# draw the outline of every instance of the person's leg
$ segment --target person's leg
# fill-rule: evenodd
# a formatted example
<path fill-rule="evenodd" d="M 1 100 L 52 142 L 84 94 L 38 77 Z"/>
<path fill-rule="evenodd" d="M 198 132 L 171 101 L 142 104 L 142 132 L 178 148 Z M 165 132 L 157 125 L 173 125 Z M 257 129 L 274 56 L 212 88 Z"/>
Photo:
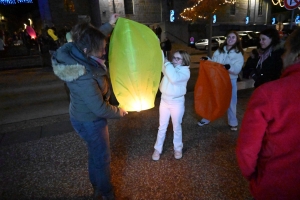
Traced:
<path fill-rule="evenodd" d="M 110 170 L 110 157 L 109 136 L 108 131 L 107 120 L 103 119 L 98 121 L 90 122 L 79 122 L 73 119 L 71 121 L 73 126 L 76 131 L 80 136 L 82 138 L 86 141 L 88 149 L 88 163 L 89 177 L 92 184 L 95 190 L 95 196 L 101 196 L 105 197 L 109 199 L 114 199 L 113 188 L 111 183 Z"/>
<path fill-rule="evenodd" d="M 170 106 L 171 117 L 172 121 L 174 134 L 173 141 L 174 147 L 174 151 L 177 151 L 182 152 L 183 145 L 182 140 L 182 119 L 184 114 L 185 108 L 184 103 L 184 99 L 183 101 L 179 101 L 173 102 L 172 103 Z"/>
<path fill-rule="evenodd" d="M 168 106 L 168 105 L 165 101 L 161 99 L 159 110 L 159 126 L 156 143 L 155 142 L 154 149 L 156 150 L 161 154 L 162 151 L 165 138 L 167 129 L 169 122 L 170 116 L 170 112 Z"/>
<path fill-rule="evenodd" d="M 236 115 L 237 96 L 237 80 L 235 79 L 231 79 L 232 89 L 232 95 L 229 109 L 227 111 L 228 118 L 228 122 L 229 126 L 230 126 L 234 127 L 238 125 L 238 121 Z"/>

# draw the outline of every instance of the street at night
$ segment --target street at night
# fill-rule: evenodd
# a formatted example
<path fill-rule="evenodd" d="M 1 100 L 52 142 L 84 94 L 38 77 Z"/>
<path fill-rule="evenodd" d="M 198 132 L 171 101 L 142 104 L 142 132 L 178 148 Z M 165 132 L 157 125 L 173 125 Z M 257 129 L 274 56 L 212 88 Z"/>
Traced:
<path fill-rule="evenodd" d="M 86 0 L 1 0 L 0 8 L 0 199 L 73 200 L 270 200 L 278 194 L 278 199 L 299 199 L 299 140 L 295 137 L 299 128 L 298 84 L 291 84 L 299 80 L 300 12 L 300 2 L 295 0 L 200 0 L 157 0 L 153 1 L 135 0 Z"/>

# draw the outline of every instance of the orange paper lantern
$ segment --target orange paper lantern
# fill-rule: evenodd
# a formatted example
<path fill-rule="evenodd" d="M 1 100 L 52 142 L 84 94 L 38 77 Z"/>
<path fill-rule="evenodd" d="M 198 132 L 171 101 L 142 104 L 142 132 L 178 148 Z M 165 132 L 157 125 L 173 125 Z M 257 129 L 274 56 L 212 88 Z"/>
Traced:
<path fill-rule="evenodd" d="M 212 121 L 222 116 L 226 112 L 229 107 L 231 99 L 232 93 L 232 87 L 228 71 L 220 64 L 215 62 L 209 61 L 201 61 L 200 63 L 199 72 L 194 92 L 195 109 L 196 113 L 206 119 Z"/>

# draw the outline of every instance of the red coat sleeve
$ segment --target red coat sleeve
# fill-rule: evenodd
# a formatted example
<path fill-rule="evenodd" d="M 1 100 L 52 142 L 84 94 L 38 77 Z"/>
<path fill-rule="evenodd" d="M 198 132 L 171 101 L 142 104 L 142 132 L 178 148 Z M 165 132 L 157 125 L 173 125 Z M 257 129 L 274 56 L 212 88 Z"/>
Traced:
<path fill-rule="evenodd" d="M 263 144 L 263 141 L 267 127 L 268 123 L 271 119 L 271 112 L 269 100 L 268 96 L 260 89 L 262 88 L 257 88 L 254 92 L 248 104 L 247 109 L 244 115 L 237 143 L 237 147 L 236 151 L 238 164 L 244 177 L 249 180 L 255 174 L 257 165 L 258 156 Z"/>

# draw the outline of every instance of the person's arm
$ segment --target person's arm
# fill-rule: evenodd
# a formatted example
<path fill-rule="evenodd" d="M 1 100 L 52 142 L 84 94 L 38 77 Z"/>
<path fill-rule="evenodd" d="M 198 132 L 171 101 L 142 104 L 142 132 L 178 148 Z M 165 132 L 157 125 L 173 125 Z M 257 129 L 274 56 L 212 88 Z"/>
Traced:
<path fill-rule="evenodd" d="M 243 176 L 248 180 L 255 175 L 259 153 L 261 150 L 265 133 L 267 129 L 268 123 L 271 120 L 272 116 L 269 99 L 269 96 L 265 94 L 263 88 L 257 88 L 254 92 L 248 104 L 247 109 L 244 115 L 238 139 L 237 144 L 236 152 L 238 164 L 241 170 Z"/>
<path fill-rule="evenodd" d="M 233 58 L 230 58 L 228 63 L 224 63 L 229 65 L 230 66 L 226 67 L 226 69 L 228 68 L 229 73 L 234 75 L 238 75 L 240 72 L 244 64 L 244 58 L 242 54 L 240 53 L 235 53 Z"/>
<path fill-rule="evenodd" d="M 113 28 L 113 26 L 116 22 L 119 16 L 118 14 L 112 14 L 110 17 L 110 18 L 109 22 L 106 23 L 102 25 L 101 26 L 99 29 L 105 36 L 108 36 L 111 32 Z"/>
<path fill-rule="evenodd" d="M 163 66 L 165 66 L 164 70 L 164 74 L 172 84 L 176 84 L 178 82 L 183 82 L 187 81 L 190 77 L 190 72 L 188 67 L 184 66 L 182 66 L 182 69 L 178 70 L 176 70 L 172 63 L 168 62 Z"/>
<path fill-rule="evenodd" d="M 96 115 L 100 117 L 107 118 L 119 118 L 124 116 L 124 113 L 117 107 L 110 104 L 109 103 L 109 102 L 104 100 L 102 92 L 94 79 L 86 78 L 82 77 L 82 78 L 75 81 L 74 83 L 78 89 L 77 88 L 77 93 L 83 100 L 89 109 L 91 111 Z"/>

